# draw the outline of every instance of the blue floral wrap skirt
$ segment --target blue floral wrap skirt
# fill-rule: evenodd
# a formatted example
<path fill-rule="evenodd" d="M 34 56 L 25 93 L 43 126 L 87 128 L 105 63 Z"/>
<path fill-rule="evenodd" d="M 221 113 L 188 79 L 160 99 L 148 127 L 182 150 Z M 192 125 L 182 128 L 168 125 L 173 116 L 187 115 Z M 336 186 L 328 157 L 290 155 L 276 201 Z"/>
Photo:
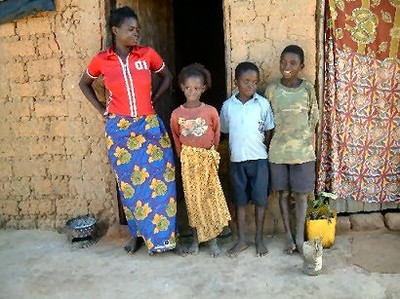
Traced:
<path fill-rule="evenodd" d="M 136 118 L 111 114 L 106 117 L 106 132 L 108 155 L 117 178 L 119 193 L 130 231 L 133 237 L 142 237 L 150 253 L 161 252 L 175 248 L 177 235 L 176 226 L 176 213 L 177 209 L 176 198 L 175 171 L 174 157 L 169 136 L 161 119 L 156 115 L 141 116 Z"/>

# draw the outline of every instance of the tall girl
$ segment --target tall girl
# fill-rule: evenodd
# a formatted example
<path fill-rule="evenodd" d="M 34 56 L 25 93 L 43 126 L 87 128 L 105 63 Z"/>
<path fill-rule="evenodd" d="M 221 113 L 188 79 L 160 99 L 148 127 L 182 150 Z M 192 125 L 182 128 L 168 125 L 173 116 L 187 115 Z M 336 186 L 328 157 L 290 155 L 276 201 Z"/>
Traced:
<path fill-rule="evenodd" d="M 267 86 L 265 96 L 270 100 L 275 119 L 275 128 L 270 145 L 269 155 L 271 178 L 271 188 L 279 192 L 279 200 L 281 212 L 287 237 L 286 253 L 290 254 L 296 251 L 302 252 L 304 237 L 304 229 L 307 205 L 307 194 L 314 191 L 315 183 L 315 162 L 316 158 L 314 146 L 316 125 L 318 121 L 318 110 L 314 88 L 312 84 L 304 79 L 299 78 L 299 72 L 304 68 L 304 52 L 298 45 L 290 45 L 285 48 L 281 54 L 280 61 L 280 71 L 282 75 L 281 79 Z M 289 217 L 289 202 L 290 191 L 294 193 L 296 212 L 296 234 L 294 239 L 291 231 Z"/>
<path fill-rule="evenodd" d="M 192 64 L 183 68 L 178 77 L 178 83 L 186 98 L 186 102 L 172 112 L 170 123 L 177 154 L 181 161 L 182 177 L 185 200 L 188 214 L 189 225 L 193 230 L 194 240 L 187 252 L 191 254 L 197 254 L 199 250 L 199 243 L 209 241 L 210 252 L 214 258 L 221 254 L 216 238 L 231 218 L 221 186 L 218 175 L 220 156 L 217 150 L 220 139 L 220 125 L 218 113 L 215 108 L 200 101 L 201 96 L 211 85 L 211 74 L 200 64 Z"/>
<path fill-rule="evenodd" d="M 139 38 L 140 26 L 138 16 L 131 8 L 124 6 L 111 11 L 109 24 L 113 39 L 113 44 L 110 48 L 95 55 L 90 62 L 80 81 L 80 87 L 83 93 L 91 103 L 106 119 L 105 129 L 109 159 L 117 178 L 119 192 L 132 238 L 125 248 L 128 253 L 134 253 L 138 248 L 143 239 L 150 254 L 170 250 L 176 248 L 176 194 L 174 158 L 170 140 L 161 118 L 157 115 L 153 106 L 169 88 L 171 80 L 171 75 L 162 58 L 153 48 L 139 45 Z M 103 105 L 97 97 L 92 85 L 97 77 L 102 77 L 104 85 L 108 91 L 109 97 L 107 104 Z M 152 73 L 156 74 L 162 79 L 152 94 Z"/>

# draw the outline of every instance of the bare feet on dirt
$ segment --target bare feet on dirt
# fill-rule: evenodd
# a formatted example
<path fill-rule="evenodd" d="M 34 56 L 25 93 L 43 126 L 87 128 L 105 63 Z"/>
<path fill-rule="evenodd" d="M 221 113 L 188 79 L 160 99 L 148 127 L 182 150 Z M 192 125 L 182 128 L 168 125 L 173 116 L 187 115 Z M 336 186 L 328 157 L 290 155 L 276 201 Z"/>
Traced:
<path fill-rule="evenodd" d="M 197 242 L 193 242 L 189 248 L 188 248 L 186 252 L 189 254 L 193 255 L 197 255 L 199 252 L 199 244 Z"/>
<path fill-rule="evenodd" d="M 231 257 L 236 257 L 242 252 L 248 248 L 248 246 L 245 242 L 241 242 L 239 241 L 231 248 L 227 251 L 228 256 Z"/>
<path fill-rule="evenodd" d="M 268 254 L 268 250 L 263 241 L 258 241 L 258 243 L 257 241 L 255 245 L 256 247 L 256 256 L 258 257 L 262 257 Z"/>
<path fill-rule="evenodd" d="M 215 237 L 214 239 L 210 240 L 209 243 L 210 252 L 212 257 L 219 257 L 222 253 L 222 252 L 217 243 L 217 241 Z"/>
<path fill-rule="evenodd" d="M 293 241 L 291 239 L 289 242 L 288 240 L 286 246 L 283 251 L 286 254 L 291 255 L 295 253 L 296 251 L 297 253 L 297 248 Z"/>

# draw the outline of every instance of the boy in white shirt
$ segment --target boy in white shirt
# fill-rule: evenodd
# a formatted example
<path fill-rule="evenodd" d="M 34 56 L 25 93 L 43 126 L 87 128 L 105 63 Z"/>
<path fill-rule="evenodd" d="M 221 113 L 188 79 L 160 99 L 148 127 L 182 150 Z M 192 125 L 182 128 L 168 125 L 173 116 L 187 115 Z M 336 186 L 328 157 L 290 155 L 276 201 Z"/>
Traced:
<path fill-rule="evenodd" d="M 255 64 L 248 62 L 242 62 L 235 68 L 235 83 L 238 88 L 238 92 L 224 102 L 221 111 L 221 132 L 229 135 L 230 158 L 231 162 L 230 169 L 232 188 L 232 198 L 236 211 L 236 218 L 238 234 L 238 241 L 228 251 L 228 255 L 233 257 L 237 255 L 248 247 L 245 238 L 245 207 L 251 201 L 255 206 L 256 229 L 255 242 L 257 256 L 265 256 L 268 252 L 263 240 L 263 225 L 268 194 L 269 174 L 267 153 L 274 126 L 273 114 L 268 100 L 255 92 L 259 78 L 259 70 Z"/>

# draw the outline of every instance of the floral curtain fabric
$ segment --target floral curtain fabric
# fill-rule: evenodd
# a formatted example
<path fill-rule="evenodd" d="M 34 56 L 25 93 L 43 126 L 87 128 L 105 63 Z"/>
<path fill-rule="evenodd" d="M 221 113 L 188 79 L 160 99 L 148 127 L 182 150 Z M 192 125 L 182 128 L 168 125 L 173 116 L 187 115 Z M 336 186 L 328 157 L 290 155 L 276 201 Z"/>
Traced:
<path fill-rule="evenodd" d="M 321 151 L 317 189 L 321 191 L 325 190 L 333 192 L 343 199 L 379 203 L 400 201 L 400 90 L 399 86 L 400 76 L 399 42 L 400 38 L 400 0 L 328 0 L 326 10 L 327 18 L 326 31 L 325 86 L 321 126 Z"/>

